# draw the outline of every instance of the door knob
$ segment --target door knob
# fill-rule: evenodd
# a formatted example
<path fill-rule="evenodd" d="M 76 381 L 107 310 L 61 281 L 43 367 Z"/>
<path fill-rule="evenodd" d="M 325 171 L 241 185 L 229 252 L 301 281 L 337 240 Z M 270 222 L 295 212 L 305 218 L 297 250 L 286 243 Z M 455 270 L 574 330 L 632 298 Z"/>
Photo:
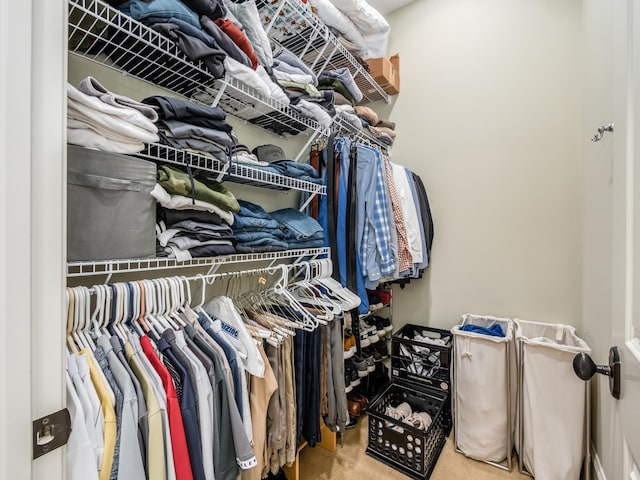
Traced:
<path fill-rule="evenodd" d="M 611 394 L 616 399 L 620 399 L 620 370 L 621 366 L 620 355 L 620 351 L 618 347 L 614 346 L 609 349 L 609 365 L 596 365 L 590 356 L 585 353 L 580 353 L 575 356 L 573 360 L 573 365 L 574 371 L 578 377 L 585 381 L 589 380 L 594 374 L 598 373 L 609 376 L 609 386 Z"/>

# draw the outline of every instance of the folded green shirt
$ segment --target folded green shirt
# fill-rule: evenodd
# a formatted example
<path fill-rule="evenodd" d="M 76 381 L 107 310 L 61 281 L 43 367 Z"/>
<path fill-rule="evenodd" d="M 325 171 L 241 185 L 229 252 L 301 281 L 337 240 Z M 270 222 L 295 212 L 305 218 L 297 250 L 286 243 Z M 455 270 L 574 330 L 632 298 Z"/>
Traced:
<path fill-rule="evenodd" d="M 193 193 L 192 190 L 192 182 L 188 174 L 167 165 L 163 165 L 158 168 L 157 178 L 160 185 L 170 194 L 186 196 L 210 203 L 226 211 L 237 212 L 241 209 L 234 195 L 219 182 L 205 180 L 201 181 L 193 178 Z"/>

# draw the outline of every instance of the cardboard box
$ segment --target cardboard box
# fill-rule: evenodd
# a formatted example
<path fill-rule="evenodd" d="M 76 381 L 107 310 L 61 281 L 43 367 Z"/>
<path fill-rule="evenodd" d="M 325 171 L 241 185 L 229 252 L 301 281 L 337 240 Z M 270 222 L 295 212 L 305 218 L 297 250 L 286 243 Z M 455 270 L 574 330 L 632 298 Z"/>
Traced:
<path fill-rule="evenodd" d="M 400 88 L 399 53 L 388 59 L 384 57 L 372 59 L 368 59 L 367 63 L 370 69 L 370 74 L 373 78 L 382 88 L 385 92 L 391 95 L 399 94 Z"/>

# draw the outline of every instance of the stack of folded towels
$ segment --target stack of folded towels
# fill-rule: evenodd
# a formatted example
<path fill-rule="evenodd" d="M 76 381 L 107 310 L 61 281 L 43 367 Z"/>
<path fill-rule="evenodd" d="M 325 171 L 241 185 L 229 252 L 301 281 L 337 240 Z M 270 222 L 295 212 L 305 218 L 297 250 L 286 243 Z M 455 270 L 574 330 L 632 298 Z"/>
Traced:
<path fill-rule="evenodd" d="M 218 182 L 204 179 L 200 180 L 187 173 L 167 165 L 163 165 L 158 168 L 158 182 L 151 193 L 161 206 L 158 217 L 157 236 L 160 254 L 181 260 L 229 254 L 236 252 L 236 239 L 231 228 L 234 221 L 234 213 L 241 209 L 234 195 Z"/>
<path fill-rule="evenodd" d="M 154 109 L 124 96 L 110 92 L 94 78 L 88 77 L 81 81 L 77 88 L 67 84 L 67 139 L 68 143 L 94 149 L 125 154 L 132 154 L 142 151 L 145 147 L 145 143 L 153 143 L 158 141 L 158 130 L 154 122 L 159 118 Z"/>
<path fill-rule="evenodd" d="M 157 124 L 161 143 L 181 149 L 187 149 L 212 156 L 225 163 L 229 157 L 229 149 L 234 143 L 232 127 L 225 119 L 227 114 L 219 107 L 211 107 L 176 98 L 163 96 L 153 96 L 144 99 L 143 103 L 153 107 L 158 110 L 159 120 Z"/>

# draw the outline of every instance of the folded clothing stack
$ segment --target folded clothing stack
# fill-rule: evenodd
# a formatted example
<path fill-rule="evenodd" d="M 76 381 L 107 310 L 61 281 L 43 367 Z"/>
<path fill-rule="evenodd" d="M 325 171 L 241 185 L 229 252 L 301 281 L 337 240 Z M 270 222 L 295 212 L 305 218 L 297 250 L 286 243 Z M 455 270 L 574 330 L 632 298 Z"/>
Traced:
<path fill-rule="evenodd" d="M 90 148 L 117 153 L 131 154 L 144 150 L 144 143 L 153 143 L 158 141 L 158 129 L 154 122 L 158 119 L 156 112 L 148 106 L 135 101 L 127 97 L 110 92 L 94 78 L 88 77 L 81 81 L 77 88 L 67 83 L 67 139 L 68 143 Z"/>
<path fill-rule="evenodd" d="M 286 157 L 285 152 L 278 146 L 270 144 L 255 147 L 252 152 L 261 164 L 254 167 L 255 169 L 285 176 L 292 178 L 317 184 L 321 184 L 324 182 L 315 168 L 308 164 L 285 159 Z"/>
<path fill-rule="evenodd" d="M 259 205 L 241 199 L 239 202 L 240 207 L 239 211 L 234 213 L 233 232 L 237 239 L 237 243 L 236 247 L 238 252 L 247 253 L 257 253 L 286 250 L 288 246 L 285 240 L 285 233 L 281 230 L 280 225 L 274 218 Z"/>
<path fill-rule="evenodd" d="M 324 233 L 322 228 L 316 220 L 295 209 L 289 208 L 268 212 L 259 205 L 247 201 L 239 200 L 240 211 L 234 214 L 233 232 L 238 242 L 236 246 L 238 252 L 249 253 L 255 253 L 291 249 L 316 248 L 324 246 Z"/>
<path fill-rule="evenodd" d="M 236 240 L 230 227 L 234 220 L 233 213 L 240 211 L 240 206 L 232 193 L 219 183 L 205 179 L 199 180 L 192 175 L 167 165 L 163 165 L 158 168 L 158 182 L 151 193 L 163 208 L 158 216 L 157 237 L 160 251 L 165 255 L 182 260 L 186 260 L 197 257 L 214 256 L 235 253 Z"/>
<path fill-rule="evenodd" d="M 144 99 L 143 103 L 154 107 L 158 110 L 159 120 L 157 124 L 161 143 L 181 149 L 186 149 L 210 155 L 223 162 L 229 161 L 229 149 L 234 143 L 232 127 L 225 119 L 227 114 L 219 107 L 211 107 L 176 98 L 163 96 L 153 96 Z"/>
<path fill-rule="evenodd" d="M 184 210 L 173 210 L 158 206 L 157 227 L 158 255 L 163 256 L 167 255 L 180 260 L 187 260 L 192 258 L 217 256 L 236 253 L 235 245 L 237 241 L 230 226 L 222 220 L 220 216 L 215 213 L 188 209 Z"/>
<path fill-rule="evenodd" d="M 335 106 L 338 115 L 347 123 L 357 130 L 367 130 L 377 139 L 382 143 L 388 145 L 392 145 L 396 139 L 395 123 L 384 119 L 380 119 L 376 112 L 369 107 L 363 106 L 357 106 L 353 107 L 347 104 L 340 104 Z"/>
<path fill-rule="evenodd" d="M 283 208 L 269 213 L 280 224 L 280 228 L 284 233 L 284 239 L 287 243 L 288 249 L 317 248 L 324 246 L 324 232 L 322 226 L 313 218 L 293 208 Z"/>
<path fill-rule="evenodd" d="M 286 105 L 290 101 L 279 86 L 270 78 L 265 68 L 270 69 L 273 63 L 273 58 L 269 41 L 261 22 L 255 1 L 251 0 L 240 2 L 225 2 L 218 0 L 128 0 L 124 2 L 117 0 L 110 0 L 111 4 L 125 14 L 143 23 L 174 42 L 183 53 L 194 62 L 201 61 L 215 78 L 222 78 L 227 74 L 250 86 L 260 95 L 266 98 L 274 98 Z M 117 61 L 124 65 L 133 73 L 137 73 L 140 69 L 129 52 L 123 51 L 127 44 L 126 34 L 115 32 L 109 43 L 116 52 Z"/>
<path fill-rule="evenodd" d="M 350 71 L 345 67 L 334 70 L 326 70 L 320 74 L 318 83 L 321 90 L 331 90 L 341 95 L 335 103 L 340 104 L 344 104 L 344 98 L 349 104 L 353 105 L 362 101 L 363 95 L 356 83 Z"/>

